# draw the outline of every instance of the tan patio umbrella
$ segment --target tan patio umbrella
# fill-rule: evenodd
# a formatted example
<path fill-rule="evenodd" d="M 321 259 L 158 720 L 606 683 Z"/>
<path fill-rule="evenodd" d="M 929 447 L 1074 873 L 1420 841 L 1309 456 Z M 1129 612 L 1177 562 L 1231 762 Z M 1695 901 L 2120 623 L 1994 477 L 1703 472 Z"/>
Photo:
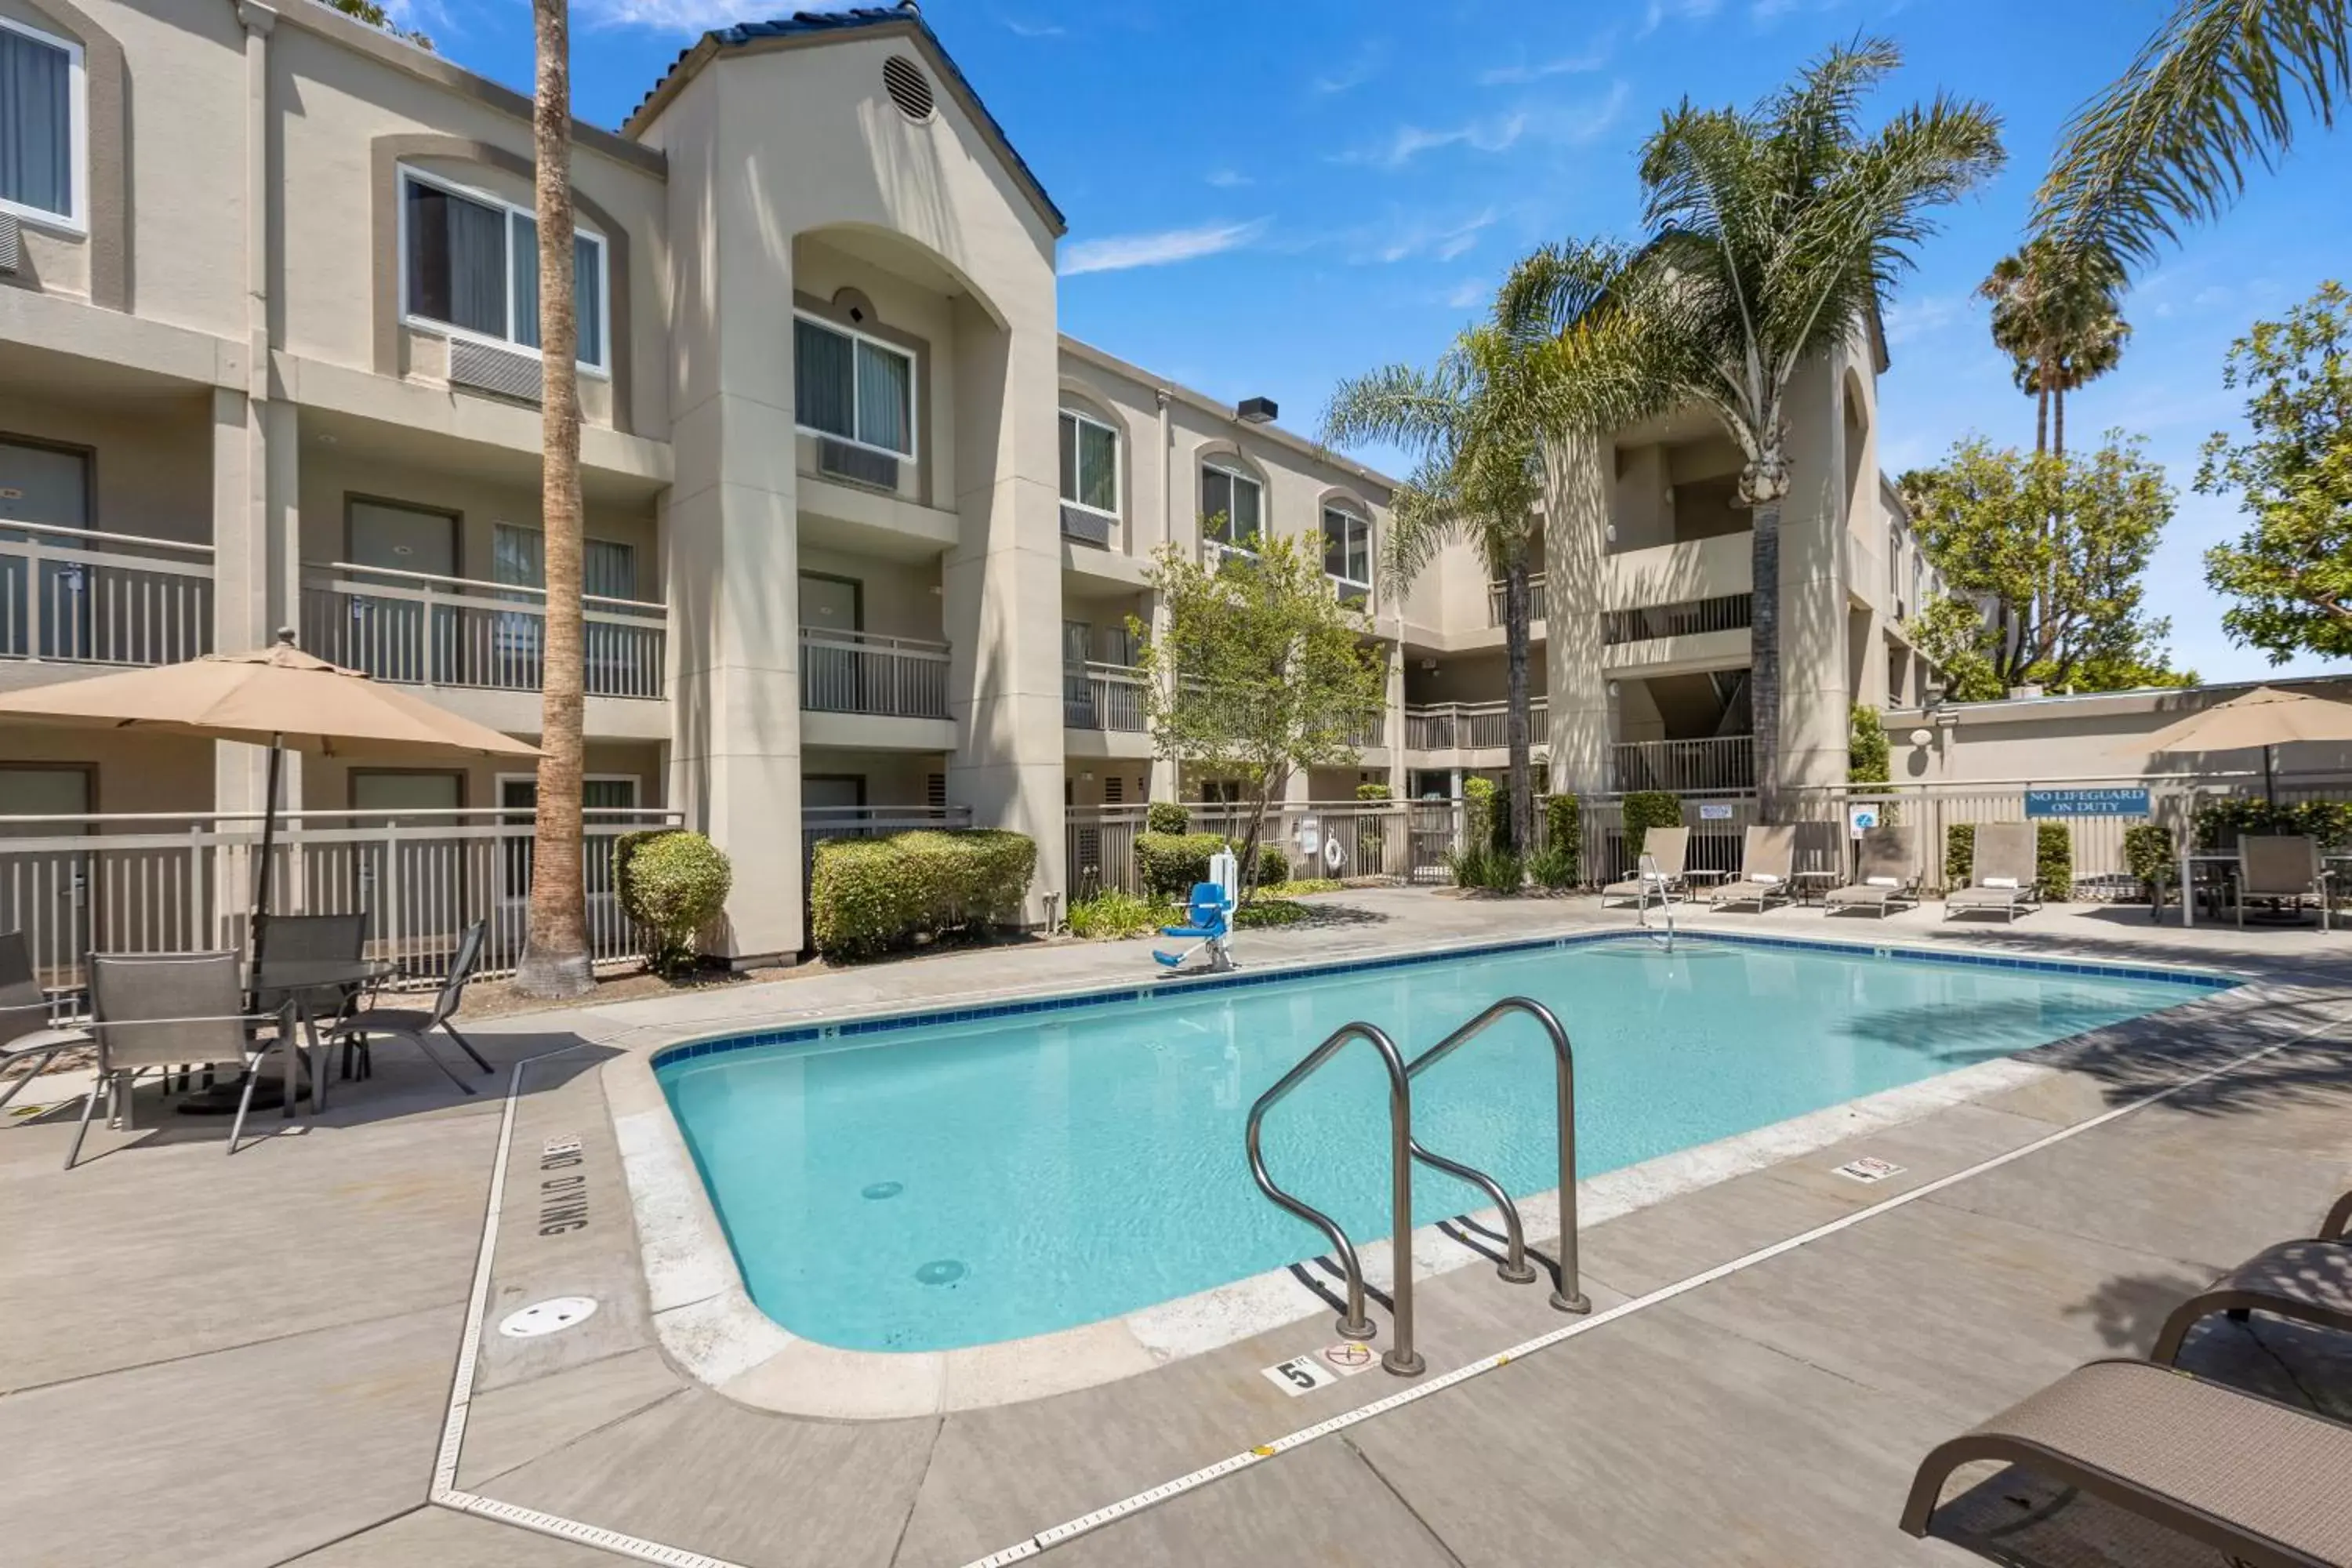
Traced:
<path fill-rule="evenodd" d="M 2303 742 L 2352 743 L 2352 702 L 2263 686 L 2172 724 L 2139 744 L 2122 749 L 2162 753 L 2262 749 L 2266 800 L 2274 800 L 2273 755 L 2275 745 Z"/>
<path fill-rule="evenodd" d="M 427 700 L 302 652 L 286 629 L 273 647 L 0 694 L 0 721 L 84 728 L 150 730 L 206 739 L 240 742 L 270 747 L 261 854 L 257 860 L 252 929 L 257 936 L 269 898 L 267 874 L 276 835 L 284 751 L 384 762 L 458 756 L 538 757 L 539 748 L 443 710 Z"/>

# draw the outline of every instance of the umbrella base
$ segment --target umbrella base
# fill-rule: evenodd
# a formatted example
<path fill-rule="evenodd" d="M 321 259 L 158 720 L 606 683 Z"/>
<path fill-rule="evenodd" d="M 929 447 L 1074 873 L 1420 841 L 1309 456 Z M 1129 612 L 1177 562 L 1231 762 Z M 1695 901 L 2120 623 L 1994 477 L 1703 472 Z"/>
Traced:
<path fill-rule="evenodd" d="M 207 1117 L 234 1115 L 237 1110 L 241 1092 L 239 1085 L 234 1081 L 182 1096 L 173 1107 L 178 1114 Z M 255 1083 L 249 1111 L 283 1109 L 285 1103 L 282 1079 L 273 1074 Z M 298 1100 L 308 1100 L 310 1096 L 310 1085 L 305 1083 L 298 1087 Z"/>

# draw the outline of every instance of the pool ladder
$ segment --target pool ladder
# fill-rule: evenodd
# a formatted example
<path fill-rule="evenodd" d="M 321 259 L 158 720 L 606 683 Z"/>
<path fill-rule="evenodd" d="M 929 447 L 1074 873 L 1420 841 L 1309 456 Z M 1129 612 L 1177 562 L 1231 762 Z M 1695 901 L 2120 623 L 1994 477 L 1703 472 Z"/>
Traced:
<path fill-rule="evenodd" d="M 1411 1080 L 1509 1013 L 1525 1013 L 1547 1033 L 1554 1053 L 1560 1233 L 1558 1281 L 1549 1301 L 1560 1311 L 1588 1312 L 1591 1302 L 1580 1290 L 1576 1212 L 1573 1053 L 1567 1033 L 1549 1008 L 1529 998 L 1515 996 L 1498 1000 L 1408 1063 L 1386 1032 L 1365 1021 L 1352 1021 L 1333 1033 L 1256 1100 L 1246 1121 L 1246 1150 L 1253 1177 L 1269 1200 L 1318 1228 L 1331 1244 L 1342 1271 L 1347 1294 L 1336 1331 L 1345 1339 L 1369 1341 L 1377 1333 L 1366 1312 L 1364 1279 L 1357 1249 L 1336 1220 L 1280 1187 L 1266 1169 L 1261 1142 L 1265 1114 L 1352 1041 L 1361 1040 L 1379 1052 L 1388 1076 L 1390 1109 L 1393 1344 L 1381 1355 L 1384 1368 L 1396 1375 L 1418 1375 L 1426 1364 L 1414 1348 L 1411 1162 L 1416 1160 L 1479 1187 L 1495 1204 L 1504 1219 L 1507 1247 L 1496 1274 L 1508 1283 L 1531 1283 L 1538 1276 L 1527 1258 L 1523 1223 L 1515 1202 L 1492 1176 L 1421 1146 L 1411 1131 Z"/>

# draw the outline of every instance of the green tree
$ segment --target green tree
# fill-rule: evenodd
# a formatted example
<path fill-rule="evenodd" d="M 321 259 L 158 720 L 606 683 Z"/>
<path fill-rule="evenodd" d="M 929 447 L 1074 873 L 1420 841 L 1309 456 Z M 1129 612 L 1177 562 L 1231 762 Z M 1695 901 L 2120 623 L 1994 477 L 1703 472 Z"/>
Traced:
<path fill-rule="evenodd" d="M 1906 474 L 1902 482 L 1921 545 L 1958 595 L 1930 606 L 1912 626 L 1915 639 L 1947 675 L 1948 689 L 1974 700 L 2030 681 L 2072 691 L 2185 684 L 2194 678 L 2168 668 L 2162 646 L 2169 623 L 2146 614 L 2142 578 L 2174 504 L 2161 468 L 2143 456 L 2142 443 L 2110 431 L 2104 446 L 2089 455 L 2027 454 L 1972 437 L 1957 444 L 1942 468 Z"/>
<path fill-rule="evenodd" d="M 1289 536 L 1262 536 L 1255 561 L 1233 556 L 1205 565 L 1172 544 L 1161 547 L 1148 575 L 1168 609 L 1166 632 L 1156 639 L 1139 619 L 1128 623 L 1137 639 L 1147 716 L 1158 756 L 1244 779 L 1252 809 L 1239 859 L 1245 887 L 1255 886 L 1265 816 L 1295 772 L 1315 766 L 1353 765 L 1359 755 L 1349 738 L 1359 715 L 1382 705 L 1386 682 L 1386 655 L 1368 639 L 1368 619 L 1333 595 L 1319 560 Z"/>
<path fill-rule="evenodd" d="M 2000 261 L 1977 292 L 1992 304 L 1990 329 L 1995 346 L 2012 359 L 2014 381 L 2021 391 L 2037 399 L 2036 451 L 2064 451 L 2064 395 L 2115 368 L 2131 330 L 2119 314 L 2124 271 L 2108 251 L 2070 252 L 2045 237 L 2035 239 Z"/>
<path fill-rule="evenodd" d="M 1848 783 L 1884 784 L 1890 780 L 1891 745 L 1878 709 L 1867 703 L 1853 703 L 1850 709 Z"/>
<path fill-rule="evenodd" d="M 2037 197 L 2033 228 L 2075 251 L 2102 251 L 2141 265 L 2153 260 L 2162 243 L 2178 238 L 2177 225 L 2216 217 L 2242 192 L 2249 163 L 2269 167 L 2290 148 L 2303 116 L 2332 126 L 2336 99 L 2352 89 L 2352 0 L 2179 0 L 2119 79 L 2076 111 L 2062 133 L 2060 148 Z"/>
<path fill-rule="evenodd" d="M 1849 337 L 1886 296 L 1933 226 L 1931 215 L 1997 171 L 2003 161 L 1997 116 L 1986 106 L 1945 96 L 1899 110 L 1874 132 L 1858 122 L 1864 97 L 1901 62 L 1894 44 L 1866 38 L 1824 54 L 1788 86 L 1748 110 L 1697 109 L 1687 100 L 1666 115 L 1641 154 L 1651 265 L 1668 273 L 1674 287 L 1653 291 L 1679 348 L 1653 358 L 1678 400 L 1710 409 L 1743 454 L 1738 500 L 1753 513 L 1751 672 L 1759 810 L 1767 821 L 1778 816 L 1782 691 L 1780 638 L 1780 528 L 1790 485 L 1786 396 L 1798 367 Z"/>
<path fill-rule="evenodd" d="M 432 39 L 421 31 L 398 25 L 388 7 L 375 0 L 325 0 L 331 7 L 429 52 L 435 48 Z"/>
<path fill-rule="evenodd" d="M 2237 444 L 2217 432 L 2207 443 L 2195 487 L 2202 494 L 2237 491 L 2254 524 L 2233 543 L 2215 546 L 2205 556 L 2207 583 L 2215 592 L 2237 601 L 2221 618 L 2233 639 L 2261 648 L 2278 663 L 2301 651 L 2336 658 L 2352 657 L 2352 299 L 2339 283 L 2329 280 L 2283 321 L 2259 322 L 2232 346 L 2224 372 L 2224 385 L 2247 390 L 2246 417 L 2252 438 Z"/>

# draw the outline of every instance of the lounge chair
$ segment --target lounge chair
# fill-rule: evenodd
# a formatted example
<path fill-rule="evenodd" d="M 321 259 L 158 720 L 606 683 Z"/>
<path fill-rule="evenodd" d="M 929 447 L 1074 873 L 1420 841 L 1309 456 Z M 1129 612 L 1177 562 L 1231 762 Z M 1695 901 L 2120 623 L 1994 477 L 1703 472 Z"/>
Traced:
<path fill-rule="evenodd" d="M 123 1128 L 131 1128 L 136 1079 L 141 1072 L 188 1066 L 236 1066 L 242 1072 L 242 1088 L 226 1152 L 236 1153 L 263 1056 L 271 1049 L 296 1048 L 291 1003 L 277 1015 L 248 1014 L 242 1009 L 241 953 L 227 952 L 152 955 L 93 954 L 89 960 L 93 1027 L 99 1065 L 65 1163 L 68 1171 L 75 1165 L 100 1094 L 110 1095 Z M 273 1022 L 278 1028 L 275 1041 L 258 1042 L 256 1030 Z"/>
<path fill-rule="evenodd" d="M 1853 884 L 1830 890 L 1823 900 L 1825 910 L 1867 910 L 1882 920 L 1893 910 L 1917 907 L 1921 879 L 1917 868 L 1916 829 L 1905 826 L 1882 826 L 1866 829 L 1858 847 L 1856 880 Z"/>
<path fill-rule="evenodd" d="M 2104 1360 L 2084 1364 L 1966 1434 L 1938 1446 L 1921 1462 L 1899 1523 L 1908 1534 L 1924 1538 L 1950 1473 L 1964 1463 L 1990 1460 L 2018 1465 L 2056 1479 L 2212 1548 L 2249 1568 L 2352 1568 L 2352 1507 L 2345 1506 L 2344 1479 L 2352 1474 L 2352 1426 L 2147 1362 Z"/>
<path fill-rule="evenodd" d="M 1776 902 L 1787 903 L 1793 896 L 1792 872 L 1797 829 L 1792 826 L 1749 826 L 1745 829 L 1740 879 L 1714 889 L 1710 901 L 1711 908 L 1720 909 L 1728 905 L 1753 904 L 1760 913 Z"/>
<path fill-rule="evenodd" d="M 1643 839 L 1636 848 L 1637 857 L 1645 857 L 1654 862 L 1654 870 L 1637 870 L 1635 877 L 1607 884 L 1601 892 L 1603 905 L 1613 897 L 1641 902 L 1649 900 L 1672 901 L 1689 896 L 1685 871 L 1689 836 L 1687 826 L 1646 828 Z"/>
<path fill-rule="evenodd" d="M 2040 907 L 2037 864 L 2037 826 L 2030 822 L 1981 824 L 1975 827 L 1970 884 L 1947 895 L 1944 918 L 1980 910 L 2002 912 L 2011 923 L 2019 913 Z"/>
<path fill-rule="evenodd" d="M 21 1061 L 29 1065 L 0 1095 L 2 1109 L 62 1050 L 92 1045 L 92 1037 L 81 1028 L 53 1026 L 50 997 L 35 978 L 27 940 L 21 931 L 0 932 L 0 1071 Z"/>
<path fill-rule="evenodd" d="M 2264 1249 L 2174 1310 L 2160 1331 L 2150 1359 L 2159 1364 L 2173 1365 L 2189 1331 L 2204 1318 L 2220 1311 L 2242 1321 L 2253 1310 L 2332 1330 L 2352 1331 L 2352 1191 L 2339 1197 L 2313 1237 L 2284 1242 Z"/>
<path fill-rule="evenodd" d="M 406 1039 L 468 1096 L 477 1092 L 427 1045 L 428 1037 L 438 1032 L 458 1047 L 486 1075 L 494 1069 L 450 1022 L 462 1002 L 463 992 L 478 965 L 487 932 L 487 921 L 475 923 L 464 932 L 446 978 L 429 1009 L 369 1007 L 336 1020 L 326 1032 L 326 1044 L 343 1043 L 347 1055 L 357 1047 L 361 1077 L 373 1077 L 373 1041 L 379 1037 Z"/>
<path fill-rule="evenodd" d="M 2236 922 L 2243 928 L 2247 903 L 2258 900 L 2296 914 L 2307 904 L 2316 905 L 2323 931 L 2329 928 L 2328 879 L 2316 840 L 2307 836 L 2242 836 L 2238 844 L 2240 861 L 2235 881 Z"/>

